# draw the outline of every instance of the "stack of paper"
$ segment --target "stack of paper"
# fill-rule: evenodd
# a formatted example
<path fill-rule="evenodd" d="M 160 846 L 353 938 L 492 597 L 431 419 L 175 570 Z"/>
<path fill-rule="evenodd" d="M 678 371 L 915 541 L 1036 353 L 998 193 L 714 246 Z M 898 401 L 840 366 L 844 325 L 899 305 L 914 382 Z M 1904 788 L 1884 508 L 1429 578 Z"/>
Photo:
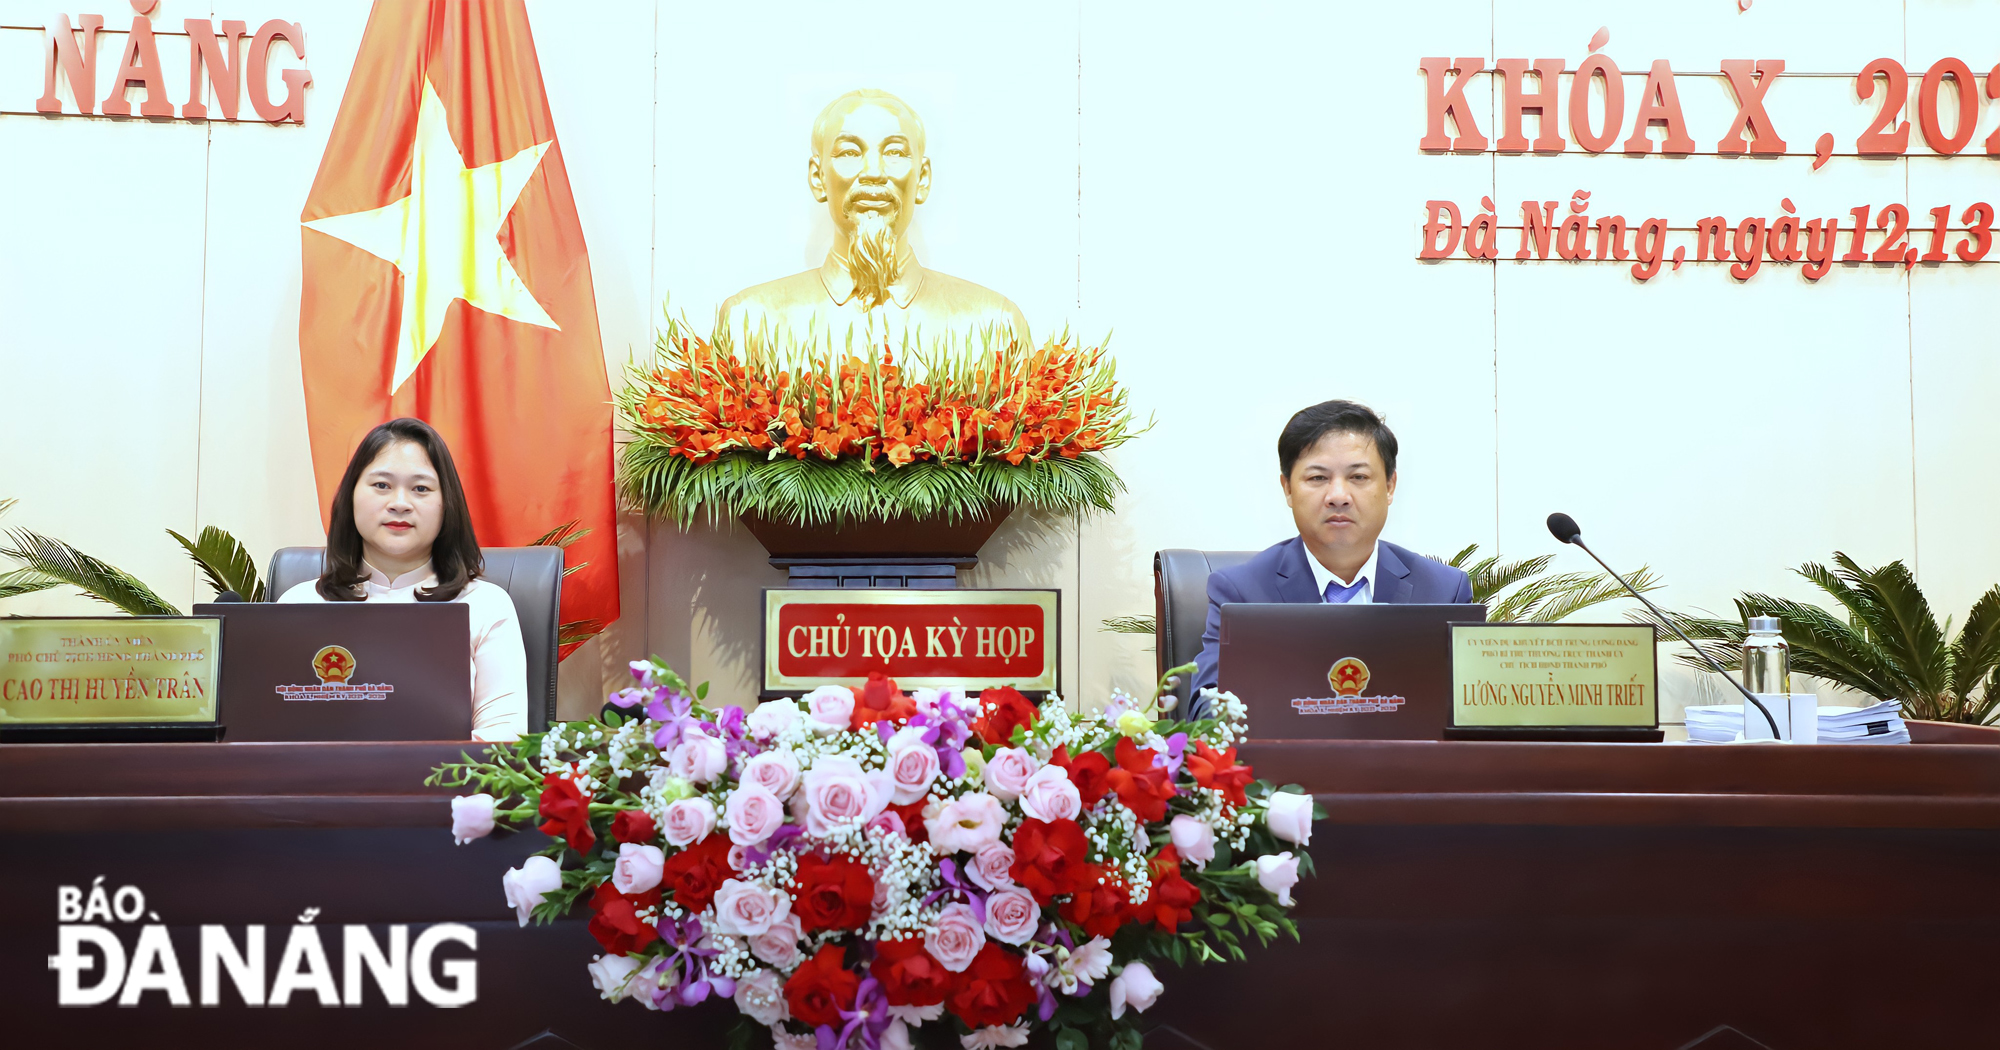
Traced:
<path fill-rule="evenodd" d="M 1863 708 L 1822 706 L 1818 708 L 1818 743 L 1841 743 L 1895 744 L 1909 743 L 1911 738 L 1900 716 L 1900 704 L 1896 701 L 1885 701 Z M 1685 722 L 1690 741 L 1709 742 L 1734 742 L 1742 737 L 1744 722 L 1744 704 L 1689 707 L 1685 709 Z"/>

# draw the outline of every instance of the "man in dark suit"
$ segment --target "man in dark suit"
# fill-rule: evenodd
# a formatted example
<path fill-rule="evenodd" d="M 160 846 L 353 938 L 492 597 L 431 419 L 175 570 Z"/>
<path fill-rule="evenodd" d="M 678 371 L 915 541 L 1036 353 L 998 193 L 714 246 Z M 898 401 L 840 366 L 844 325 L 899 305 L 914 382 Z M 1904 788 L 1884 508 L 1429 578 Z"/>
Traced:
<path fill-rule="evenodd" d="M 1287 423 L 1278 440 L 1281 486 L 1300 534 L 1264 550 L 1245 564 L 1211 573 L 1207 583 L 1209 604 L 1201 652 L 1194 677 L 1189 718 L 1206 717 L 1209 713 L 1199 691 L 1217 685 L 1221 605 L 1229 603 L 1320 603 L 1440 604 L 1469 603 L 1473 600 L 1468 574 L 1379 539 L 1396 489 L 1397 438 L 1372 410 L 1357 403 L 1335 399 L 1300 411 Z"/>

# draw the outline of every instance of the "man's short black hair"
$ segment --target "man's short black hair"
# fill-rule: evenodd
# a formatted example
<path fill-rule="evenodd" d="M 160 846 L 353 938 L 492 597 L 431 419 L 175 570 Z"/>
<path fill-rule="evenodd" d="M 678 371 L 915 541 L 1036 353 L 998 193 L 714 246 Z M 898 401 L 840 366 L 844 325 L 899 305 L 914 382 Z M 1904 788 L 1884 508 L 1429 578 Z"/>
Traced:
<path fill-rule="evenodd" d="M 1395 475 L 1398 445 L 1394 434 L 1374 411 L 1362 404 L 1345 400 L 1330 400 L 1299 411 L 1287 422 L 1277 442 L 1282 475 L 1288 477 L 1298 458 L 1330 432 L 1362 435 L 1372 439 L 1381 457 L 1387 476 Z"/>

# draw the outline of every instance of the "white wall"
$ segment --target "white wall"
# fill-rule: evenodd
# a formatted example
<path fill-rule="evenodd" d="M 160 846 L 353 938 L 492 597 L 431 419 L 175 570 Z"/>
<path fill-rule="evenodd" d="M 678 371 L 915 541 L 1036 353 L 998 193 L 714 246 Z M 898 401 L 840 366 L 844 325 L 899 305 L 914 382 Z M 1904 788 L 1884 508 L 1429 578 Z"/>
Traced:
<path fill-rule="evenodd" d="M 1256 548 L 1288 534 L 1271 447 L 1289 413 L 1324 397 L 1355 397 L 1385 412 L 1402 440 L 1402 477 L 1388 539 L 1438 554 L 1475 542 L 1513 558 L 1557 551 L 1540 522 L 1554 508 L 1574 513 L 1606 554 L 1660 571 L 1671 607 L 1722 609 L 1739 589 L 1806 593 L 1786 569 L 1843 549 L 1866 563 L 1909 558 L 1941 613 L 1959 613 L 2000 574 L 1986 525 L 2000 501 L 1991 306 L 2000 264 L 1838 268 L 1815 285 L 1780 267 L 1741 284 L 1709 264 L 1639 282 L 1614 265 L 1512 262 L 1516 233 L 1503 232 L 1501 264 L 1414 259 L 1424 200 L 1493 197 L 1510 227 L 1519 201 L 1593 190 L 1592 214 L 1774 216 L 1784 195 L 1807 217 L 1902 200 L 1914 210 L 2000 197 L 1999 162 L 1977 154 L 2000 109 L 1991 102 L 1967 156 L 1809 162 L 1820 130 L 1850 142 L 1871 111 L 1841 78 L 1885 54 L 1920 72 L 1950 54 L 1982 73 L 2000 59 L 2000 11 L 1958 0 L 1633 3 L 1236 4 L 1055 2 L 939 6 L 861 28 L 822 4 L 531 3 L 538 51 L 589 245 L 609 366 L 649 347 L 662 300 L 701 323 L 735 289 L 814 264 L 829 232 L 802 179 L 807 129 L 827 98 L 863 84 L 902 93 L 926 119 L 937 184 L 917 228 L 926 263 L 1008 293 L 1040 332 L 1114 330 L 1121 375 L 1155 429 L 1113 456 L 1131 491 L 1111 517 L 1010 522 L 971 582 L 1064 588 L 1064 681 L 1085 703 L 1151 675 L 1144 640 L 1097 631 L 1102 618 L 1151 609 L 1150 556 L 1159 547 Z M 207 595 L 162 528 L 229 527 L 257 553 L 317 538 L 296 347 L 299 211 L 333 121 L 367 13 L 351 0 L 162 1 L 154 19 L 282 17 L 305 24 L 314 79 L 304 128 L 26 116 L 42 86 L 37 32 L 0 28 L 0 496 L 23 500 L 6 522 L 58 535 L 137 573 L 182 605 Z M 1716 70 L 1724 57 L 1788 59 L 1769 105 L 1794 154 L 1784 158 L 1424 155 L 1420 57 L 1581 57 L 1600 24 L 1627 72 L 1671 59 L 1696 140 L 1709 151 L 1732 110 Z M 624 621 L 563 665 L 563 710 L 582 713 L 628 659 L 655 651 L 732 699 L 753 691 L 757 589 L 782 579 L 741 529 L 679 531 L 630 517 L 622 529 Z M 51 593 L 10 601 L 8 612 L 81 611 L 89 602 Z M 0 26 L 40 26 L 52 5 L 0 0 Z M 1497 136 L 1488 88 L 1474 86 L 1482 130 Z M 130 8 L 98 5 L 115 28 Z"/>

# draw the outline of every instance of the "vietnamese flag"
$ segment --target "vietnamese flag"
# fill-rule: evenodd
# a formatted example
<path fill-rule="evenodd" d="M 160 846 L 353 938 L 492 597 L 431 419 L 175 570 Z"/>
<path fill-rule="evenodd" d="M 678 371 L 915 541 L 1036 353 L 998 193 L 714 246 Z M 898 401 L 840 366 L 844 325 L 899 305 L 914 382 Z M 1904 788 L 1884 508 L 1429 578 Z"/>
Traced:
<path fill-rule="evenodd" d="M 560 619 L 610 624 L 618 614 L 610 400 L 587 254 L 522 0 L 376 0 L 340 111 L 304 209 L 300 344 L 312 453 L 324 520 L 340 477 L 359 439 L 375 424 L 404 415 L 425 419 L 445 436 L 463 478 L 479 540 L 488 547 L 524 545 L 572 520 L 591 531 L 568 550 Z"/>

